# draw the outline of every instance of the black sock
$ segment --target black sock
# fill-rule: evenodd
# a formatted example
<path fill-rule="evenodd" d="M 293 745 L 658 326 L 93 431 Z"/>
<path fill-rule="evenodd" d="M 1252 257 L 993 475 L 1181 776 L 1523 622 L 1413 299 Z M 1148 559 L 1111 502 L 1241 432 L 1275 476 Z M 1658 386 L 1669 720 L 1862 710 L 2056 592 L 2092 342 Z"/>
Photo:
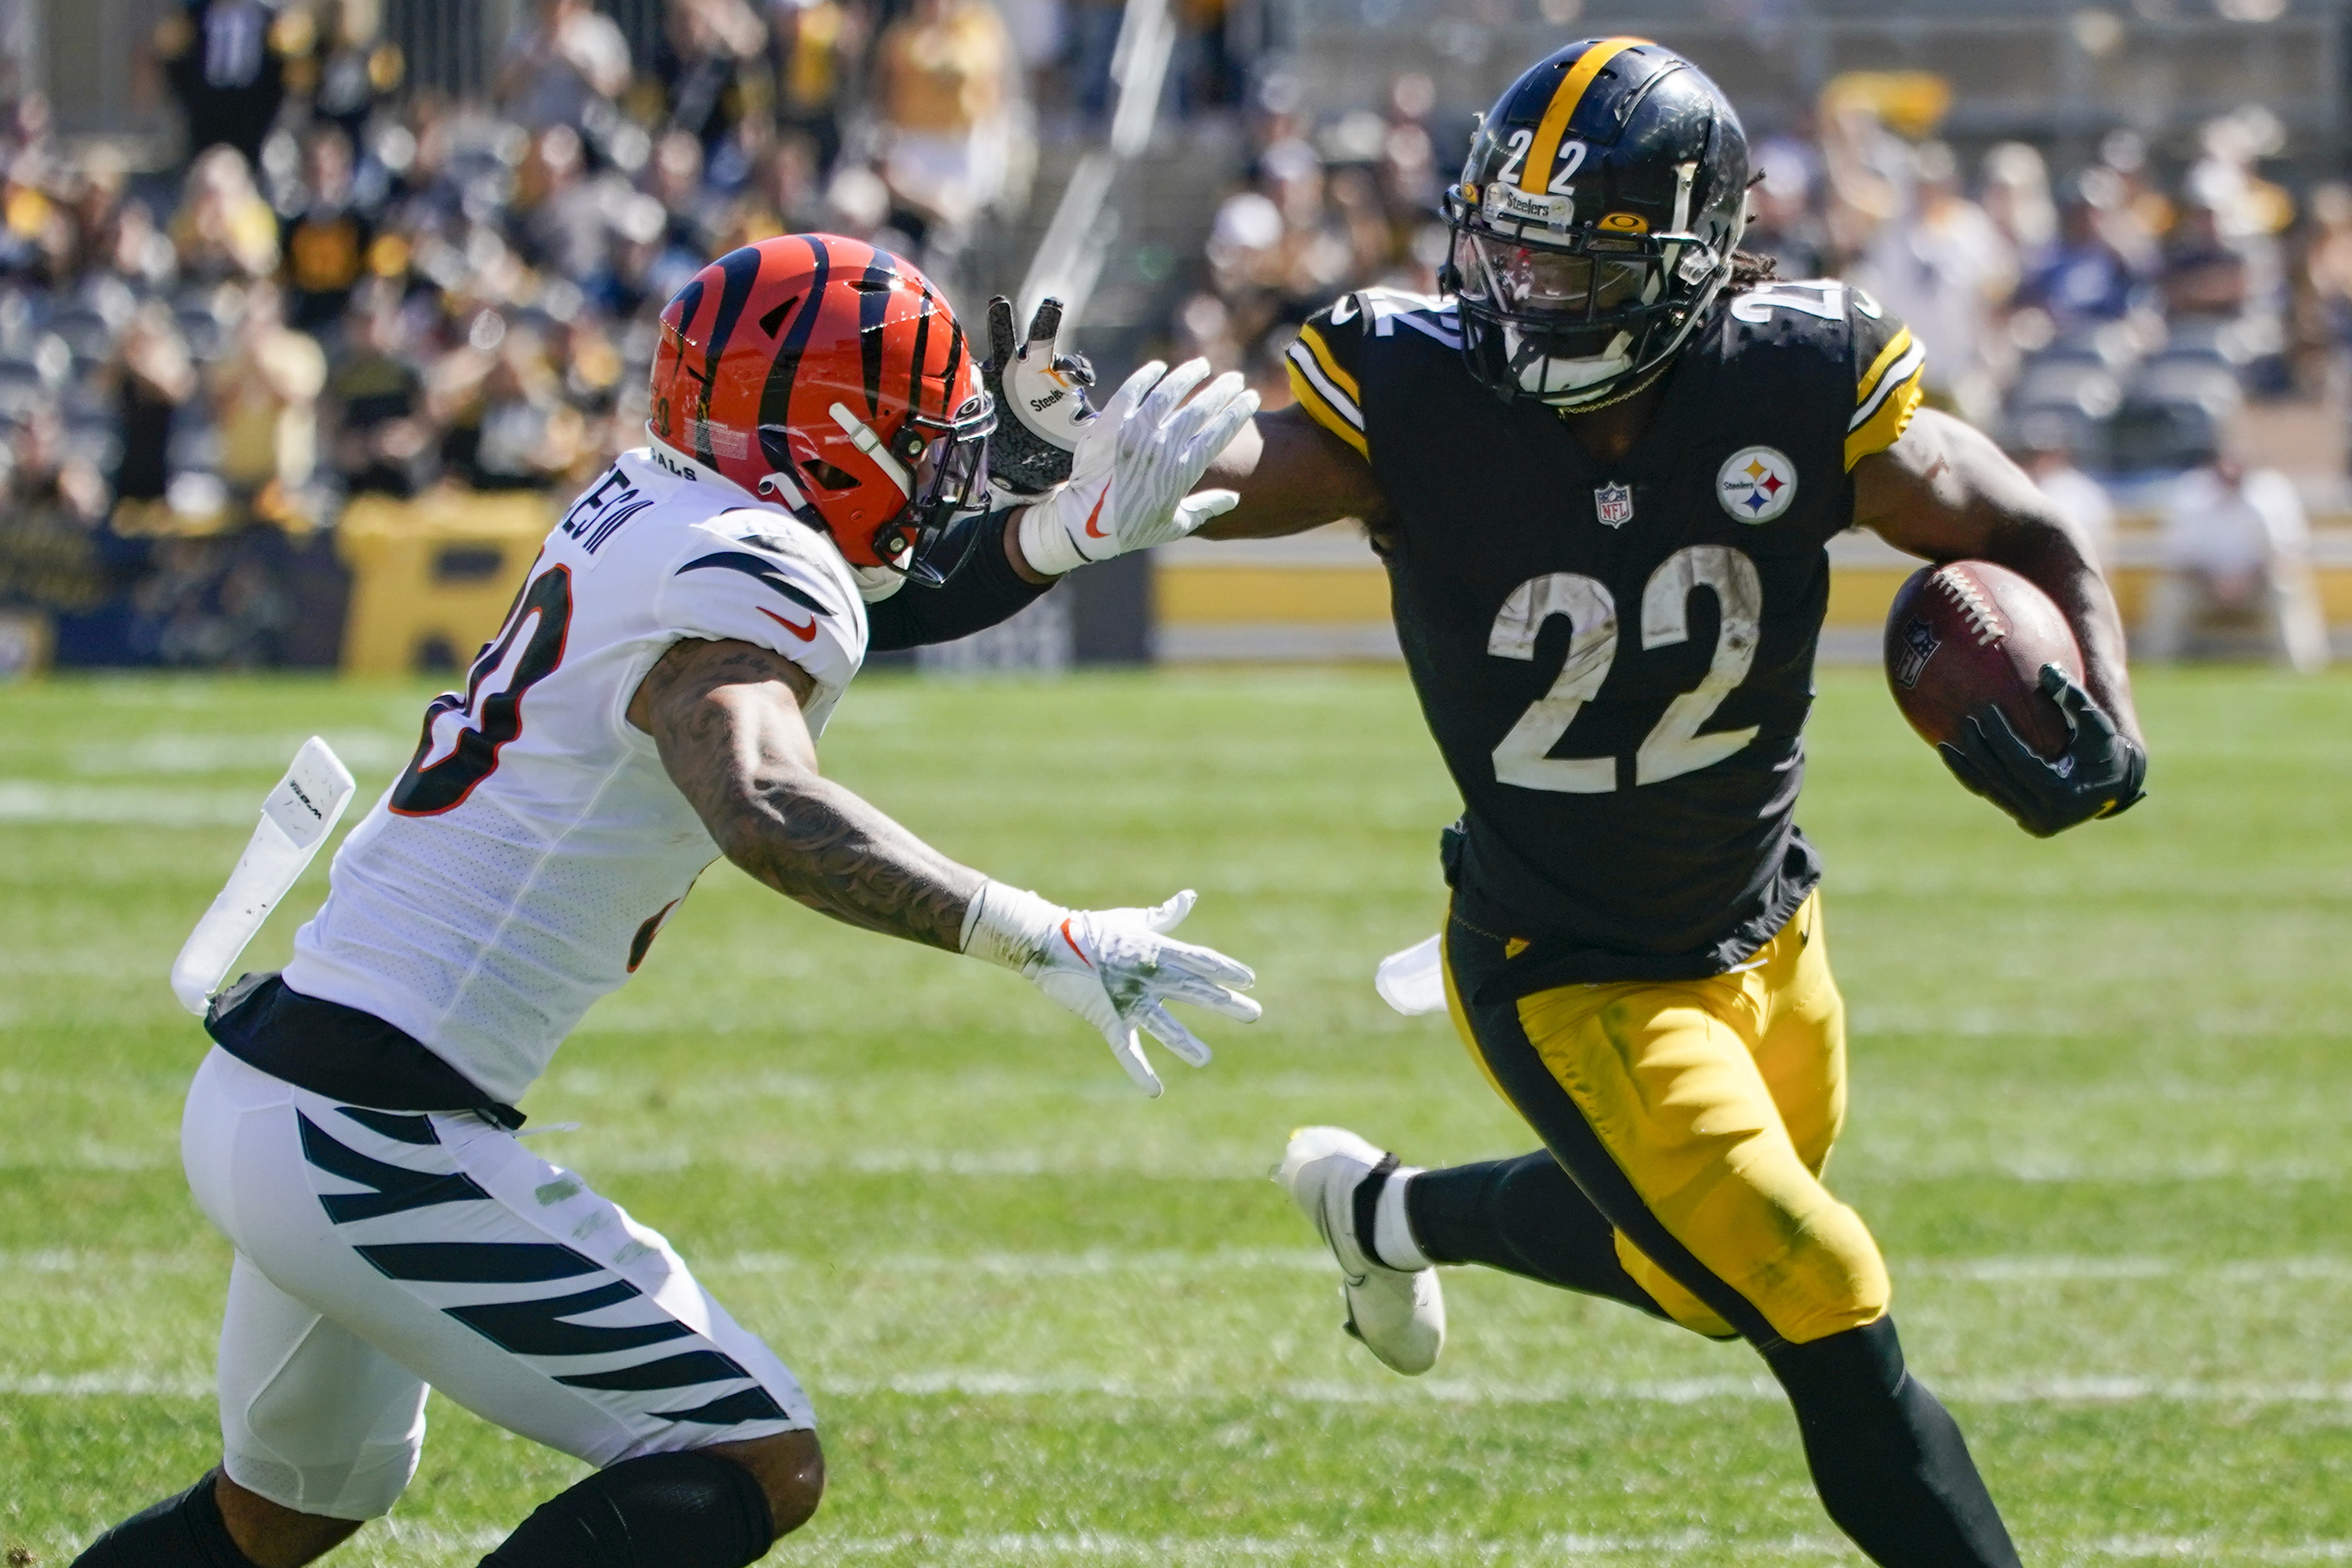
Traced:
<path fill-rule="evenodd" d="M 1613 1229 L 1548 1151 L 1540 1150 L 1517 1159 L 1431 1170 L 1415 1177 L 1406 1190 L 1406 1210 L 1416 1243 L 1432 1260 L 1451 1264 L 1475 1263 L 1512 1272 L 1561 1288 L 1613 1299 L 1663 1317 L 1657 1303 L 1626 1273 L 1616 1254 Z"/>
<path fill-rule="evenodd" d="M 601 1470 L 541 1506 L 482 1562 L 482 1568 L 743 1568 L 766 1553 L 774 1540 L 773 1520 L 761 1486 L 748 1468 L 716 1455 L 687 1451 L 642 1457 Z"/>
<path fill-rule="evenodd" d="M 1883 1317 L 1870 1325 L 1776 1351 L 1765 1358 L 1795 1406 L 1806 1453 L 1819 1493 L 1830 1516 L 1872 1560 L 1886 1568 L 2017 1568 L 2019 1558 L 1954 1420 L 1929 1391 L 1908 1374 L 1892 1318 Z"/>
<path fill-rule="evenodd" d="M 1361 1248 L 1373 1261 L 1391 1267 L 1378 1253 L 1376 1243 L 1376 1220 L 1379 1199 L 1391 1173 L 1400 1167 L 1401 1162 L 1394 1153 L 1386 1153 L 1370 1173 L 1358 1186 L 1352 1195 L 1352 1211 L 1358 1242 Z"/>
<path fill-rule="evenodd" d="M 210 1472 L 189 1490 L 156 1504 L 110 1529 L 74 1561 L 73 1568 L 257 1568 L 233 1542 L 218 1509 L 215 1488 L 217 1472 Z"/>

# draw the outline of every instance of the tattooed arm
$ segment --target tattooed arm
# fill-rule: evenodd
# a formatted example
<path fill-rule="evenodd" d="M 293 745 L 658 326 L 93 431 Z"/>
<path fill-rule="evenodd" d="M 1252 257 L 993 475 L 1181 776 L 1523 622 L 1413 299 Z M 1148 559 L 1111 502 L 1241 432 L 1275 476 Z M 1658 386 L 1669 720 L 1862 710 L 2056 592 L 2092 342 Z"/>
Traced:
<path fill-rule="evenodd" d="M 945 858 L 858 795 L 819 775 L 814 746 L 801 710 L 814 682 L 798 666 L 777 653 L 742 642 L 688 638 L 674 645 L 642 681 L 626 712 L 630 721 L 655 739 L 665 767 L 729 859 L 780 893 L 846 923 L 958 952 L 971 903 L 987 880 L 980 873 Z"/>
<path fill-rule="evenodd" d="M 1190 890 L 1151 910 L 1074 910 L 995 881 L 943 857 L 860 797 L 818 774 L 814 747 L 801 711 L 814 683 L 799 667 L 779 654 L 742 641 L 688 638 L 672 647 L 642 681 L 626 711 L 631 723 L 654 737 L 667 772 L 730 861 L 785 895 L 846 923 L 989 960 L 1024 974 L 1051 999 L 1096 1026 L 1138 1086 L 1156 1096 L 1161 1084 L 1140 1051 L 1139 1034 L 1147 1031 L 1193 1066 L 1206 1064 L 1209 1049 L 1167 1011 L 1171 1000 L 1198 1005 L 1245 1022 L 1258 1016 L 1258 1005 L 1235 993 L 1255 982 L 1246 965 L 1167 935 L 1192 907 Z"/>

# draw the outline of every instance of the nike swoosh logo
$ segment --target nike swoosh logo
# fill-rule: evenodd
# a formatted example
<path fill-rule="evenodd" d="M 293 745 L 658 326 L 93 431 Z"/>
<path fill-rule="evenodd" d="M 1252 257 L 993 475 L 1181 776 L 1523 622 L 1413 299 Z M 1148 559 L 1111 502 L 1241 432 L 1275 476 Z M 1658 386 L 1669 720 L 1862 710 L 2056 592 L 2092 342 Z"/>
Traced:
<path fill-rule="evenodd" d="M 1070 930 L 1070 921 L 1066 919 L 1061 923 L 1060 930 L 1064 940 L 1072 951 L 1089 970 L 1096 968 L 1075 940 Z"/>
<path fill-rule="evenodd" d="M 1096 526 L 1099 515 L 1108 498 L 1108 482 L 1103 491 L 1097 499 L 1084 525 L 1084 531 L 1089 537 L 1101 539 L 1109 537 Z"/>
<path fill-rule="evenodd" d="M 795 637 L 804 642 L 813 641 L 816 629 L 814 620 L 805 625 L 796 623 L 761 606 L 756 606 L 760 613 L 774 621 Z"/>

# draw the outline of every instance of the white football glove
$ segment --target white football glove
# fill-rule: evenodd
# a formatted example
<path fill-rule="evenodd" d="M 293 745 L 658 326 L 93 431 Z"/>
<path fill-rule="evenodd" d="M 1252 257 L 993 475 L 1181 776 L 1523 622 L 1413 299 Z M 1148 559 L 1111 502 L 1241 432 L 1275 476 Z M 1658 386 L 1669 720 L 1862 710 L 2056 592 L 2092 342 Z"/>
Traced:
<path fill-rule="evenodd" d="M 1184 537 L 1238 503 L 1230 489 L 1191 492 L 1209 466 L 1257 410 L 1259 399 L 1234 372 L 1219 376 L 1188 402 L 1184 400 L 1211 373 L 1206 360 L 1194 359 L 1171 371 L 1155 360 L 1138 370 L 1084 426 L 1068 481 L 1031 505 L 1019 521 L 1021 552 L 1034 571 L 1048 575 Z"/>
<path fill-rule="evenodd" d="M 1172 940 L 1165 935 L 1183 921 L 1197 899 L 1188 889 L 1156 908 L 1070 910 L 1029 892 L 991 880 L 972 900 L 962 930 L 962 951 L 1020 972 L 1051 999 L 1099 1029 L 1129 1078 L 1149 1096 L 1159 1097 L 1163 1087 L 1139 1047 L 1139 1030 L 1149 1033 L 1185 1062 L 1199 1068 L 1211 1060 L 1210 1048 L 1168 1012 L 1168 1001 L 1192 1003 L 1244 1023 L 1261 1016 L 1261 1005 L 1234 990 L 1255 984 L 1252 969 L 1213 950 Z"/>

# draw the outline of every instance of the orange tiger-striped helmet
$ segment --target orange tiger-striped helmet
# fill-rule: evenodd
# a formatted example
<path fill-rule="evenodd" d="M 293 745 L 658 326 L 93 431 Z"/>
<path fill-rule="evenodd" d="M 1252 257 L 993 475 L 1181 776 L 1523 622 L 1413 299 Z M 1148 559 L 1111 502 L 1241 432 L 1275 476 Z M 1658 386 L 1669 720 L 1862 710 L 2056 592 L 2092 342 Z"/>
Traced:
<path fill-rule="evenodd" d="M 916 581 L 936 584 L 942 576 L 929 558 L 960 508 L 982 492 L 987 437 L 996 422 L 992 398 L 978 386 L 966 337 L 946 300 L 916 267 L 883 250 L 841 237 L 813 234 L 775 237 L 737 249 L 704 267 L 665 308 L 652 376 L 651 437 L 826 532 L 852 565 L 889 567 Z"/>

